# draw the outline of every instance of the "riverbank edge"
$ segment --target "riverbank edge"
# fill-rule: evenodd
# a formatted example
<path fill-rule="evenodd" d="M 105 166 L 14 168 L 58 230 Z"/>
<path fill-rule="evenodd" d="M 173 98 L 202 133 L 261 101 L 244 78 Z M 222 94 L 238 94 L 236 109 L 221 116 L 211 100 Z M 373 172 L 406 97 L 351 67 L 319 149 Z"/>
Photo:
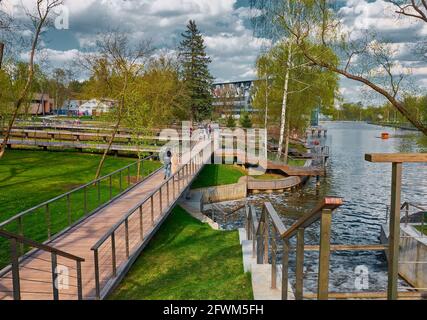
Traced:
<path fill-rule="evenodd" d="M 309 181 L 310 177 L 298 177 L 294 176 L 273 180 L 258 180 L 252 177 L 246 176 L 240 178 L 238 183 L 225 185 L 215 186 L 190 190 L 189 198 L 194 199 L 200 199 L 201 202 L 200 207 L 202 212 L 204 205 L 211 203 L 216 203 L 230 201 L 236 201 L 244 199 L 251 193 L 255 194 L 263 192 L 269 193 L 278 192 L 283 192 L 286 190 L 293 190 L 304 185 Z M 312 165 L 312 160 L 307 160 L 304 166 L 306 167 Z"/>

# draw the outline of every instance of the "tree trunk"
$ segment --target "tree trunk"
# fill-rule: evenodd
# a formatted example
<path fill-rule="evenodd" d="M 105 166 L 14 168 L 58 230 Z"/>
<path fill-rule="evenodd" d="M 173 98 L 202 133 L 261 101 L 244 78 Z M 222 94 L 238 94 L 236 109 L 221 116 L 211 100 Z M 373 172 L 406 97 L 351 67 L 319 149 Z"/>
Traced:
<path fill-rule="evenodd" d="M 21 106 L 27 96 L 31 86 L 34 74 L 34 62 L 35 54 L 40 34 L 44 25 L 50 10 L 53 7 L 48 7 L 46 10 L 45 15 L 41 17 L 41 18 L 37 25 L 32 44 L 30 55 L 27 80 L 24 87 L 15 103 L 14 107 L 14 111 L 6 133 L 3 140 L 2 144 L 0 146 L 0 159 L 2 158 L 5 152 L 11 133 L 14 123 L 18 115 Z M 40 13 L 40 4 L 38 1 L 37 5 Z"/>
<path fill-rule="evenodd" d="M 287 164 L 288 164 L 289 147 L 290 139 L 290 124 L 289 117 L 286 122 L 286 126 L 285 143 L 284 159 L 284 163 Z"/>
<path fill-rule="evenodd" d="M 266 94 L 265 101 L 265 128 L 267 131 L 268 123 L 268 108 L 269 104 L 268 103 L 268 77 L 266 74 L 266 85 L 265 96 Z"/>
<path fill-rule="evenodd" d="M 94 181 L 95 180 L 96 180 L 100 177 L 103 166 L 105 162 L 107 156 L 109 152 L 114 141 L 116 135 L 119 129 L 121 121 L 121 117 L 120 115 L 113 130 L 113 132 L 111 136 L 106 150 L 105 150 L 97 169 L 95 177 Z"/>
<path fill-rule="evenodd" d="M 280 160 L 281 156 L 283 152 L 284 136 L 285 134 L 286 118 L 287 111 L 288 97 L 289 80 L 290 76 L 290 67 L 292 59 L 292 49 L 290 44 L 288 44 L 288 54 L 285 79 L 283 96 L 282 107 L 281 120 L 280 137 L 278 149 L 277 160 Z"/>
<path fill-rule="evenodd" d="M 128 83 L 128 79 L 125 75 L 124 83 L 121 95 L 120 104 L 117 121 L 109 141 L 107 149 L 105 150 L 102 158 L 98 166 L 96 174 L 95 179 L 96 180 L 100 177 L 102 169 L 108 154 L 114 141 L 116 135 L 120 127 L 121 122 L 125 104 L 125 97 Z"/>
<path fill-rule="evenodd" d="M 4 50 L 4 44 L 0 42 L 0 71 L 2 67 L 3 56 Z"/>

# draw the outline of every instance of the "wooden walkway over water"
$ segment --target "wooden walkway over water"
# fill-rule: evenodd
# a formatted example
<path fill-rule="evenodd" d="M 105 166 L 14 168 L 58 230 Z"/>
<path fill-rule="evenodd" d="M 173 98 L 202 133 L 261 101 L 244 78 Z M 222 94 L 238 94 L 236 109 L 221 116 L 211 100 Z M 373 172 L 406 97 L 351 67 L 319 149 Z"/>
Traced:
<path fill-rule="evenodd" d="M 187 155 L 188 161 L 180 167 L 171 179 L 165 181 L 163 170 L 158 171 L 106 207 L 98 211 L 47 244 L 47 250 L 35 249 L 22 261 L 13 260 L 19 268 L 11 267 L 9 271 L 3 274 L 0 279 L 0 300 L 17 298 L 17 287 L 19 287 L 19 299 L 41 300 L 60 299 L 71 300 L 80 298 L 85 299 L 100 299 L 105 297 L 122 278 L 143 249 L 167 217 L 178 200 L 188 188 L 203 166 L 210 158 L 211 154 L 203 151 L 210 146 L 210 141 L 202 141 L 194 147 L 191 155 Z M 19 243 L 22 239 L 10 238 L 12 250 L 21 244 L 30 245 L 31 243 L 23 242 Z"/>

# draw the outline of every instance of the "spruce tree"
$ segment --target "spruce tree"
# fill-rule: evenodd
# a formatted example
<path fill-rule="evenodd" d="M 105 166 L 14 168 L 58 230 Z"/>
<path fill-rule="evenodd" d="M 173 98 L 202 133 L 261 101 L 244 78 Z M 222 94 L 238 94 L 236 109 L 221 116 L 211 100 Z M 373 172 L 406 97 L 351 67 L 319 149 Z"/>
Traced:
<path fill-rule="evenodd" d="M 242 127 L 243 128 L 248 129 L 252 128 L 252 121 L 248 113 L 246 112 L 242 114 L 240 120 L 240 124 Z"/>
<path fill-rule="evenodd" d="M 195 21 L 190 20 L 187 26 L 187 30 L 182 34 L 183 40 L 180 45 L 179 54 L 182 71 L 182 76 L 186 86 L 190 100 L 189 105 L 191 115 L 191 119 L 199 121 L 210 117 L 212 112 L 212 101 L 211 88 L 213 80 L 208 67 L 212 60 L 206 54 L 204 41 L 203 37 L 197 27 Z"/>

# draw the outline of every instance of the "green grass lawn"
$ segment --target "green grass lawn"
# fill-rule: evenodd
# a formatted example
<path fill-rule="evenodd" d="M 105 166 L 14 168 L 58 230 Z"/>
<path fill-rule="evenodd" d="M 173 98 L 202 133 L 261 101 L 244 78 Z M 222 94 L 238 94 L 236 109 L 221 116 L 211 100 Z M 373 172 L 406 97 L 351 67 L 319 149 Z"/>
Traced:
<path fill-rule="evenodd" d="M 426 236 L 427 234 L 427 226 L 424 226 L 424 227 L 423 231 L 421 226 L 415 228 L 417 229 L 417 230 L 424 233 Z"/>
<path fill-rule="evenodd" d="M 93 180 L 101 155 L 83 154 L 72 152 L 47 152 L 41 151 L 7 150 L 4 158 L 0 160 L 0 221 L 3 221 L 21 212 L 53 198 Z M 105 180 L 100 185 L 100 198 L 98 198 L 98 190 L 96 185 L 91 185 L 87 190 L 87 206 L 85 212 L 84 203 L 84 192 L 80 191 L 70 196 L 72 222 L 76 221 L 102 204 L 108 202 L 110 198 L 109 181 Z M 46 207 L 34 211 L 23 218 L 23 226 L 24 236 L 40 242 L 47 240 L 48 236 L 46 218 Z M 61 231 L 68 226 L 67 205 L 67 199 L 63 198 L 50 205 L 48 209 L 51 217 L 51 234 L 53 235 Z M 133 158 L 108 157 L 103 170 L 103 175 L 110 173 L 137 161 Z M 5 240 L 0 238 L 0 268 L 8 261 L 8 244 Z M 160 167 L 160 163 L 147 161 L 143 166 L 143 177 Z M 115 175 L 112 180 L 112 197 L 120 194 L 120 175 Z M 5 227 L 6 230 L 17 233 L 19 225 L 15 222 Z M 126 188 L 128 184 L 127 173 L 122 176 L 122 189 Z M 136 165 L 130 172 L 131 177 L 136 177 Z"/>
<path fill-rule="evenodd" d="M 246 174 L 245 170 L 235 166 L 231 165 L 206 165 L 192 186 L 192 189 L 202 188 L 216 186 L 232 184 L 237 183 L 241 177 L 245 176 Z"/>
<path fill-rule="evenodd" d="M 115 300 L 248 300 L 253 298 L 250 275 L 244 273 L 241 248 L 237 231 L 228 232 L 216 231 L 194 219 L 185 211 L 178 206 L 166 221 L 149 245 L 139 258 L 123 281 L 109 299 Z"/>
<path fill-rule="evenodd" d="M 422 226 L 420 226 L 416 227 L 417 230 L 424 233 L 426 236 L 427 234 L 427 213 L 425 213 L 424 218 L 424 230 Z"/>

